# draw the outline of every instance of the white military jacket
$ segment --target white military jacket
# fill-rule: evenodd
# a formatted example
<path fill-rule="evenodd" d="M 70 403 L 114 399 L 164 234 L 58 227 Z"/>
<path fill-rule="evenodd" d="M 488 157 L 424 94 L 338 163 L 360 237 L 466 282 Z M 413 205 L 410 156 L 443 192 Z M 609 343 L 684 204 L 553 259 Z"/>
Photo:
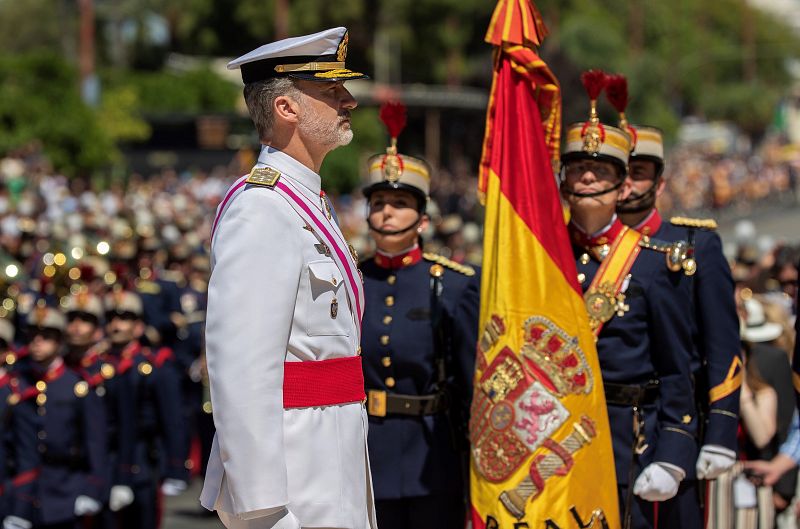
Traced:
<path fill-rule="evenodd" d="M 219 207 L 213 235 L 206 332 L 206 349 L 214 421 L 216 430 L 201 498 L 202 506 L 246 519 L 256 518 L 285 506 L 299 521 L 301 526 L 360 529 L 375 525 L 367 447 L 367 416 L 362 403 L 285 410 L 283 406 L 284 362 L 307 362 L 359 355 L 360 315 L 345 286 L 346 275 L 331 257 L 331 251 L 277 190 L 262 186 L 240 185 Z M 270 147 L 263 147 L 256 167 L 268 167 L 280 171 L 280 180 L 326 211 L 320 200 L 321 177 L 291 157 Z M 334 222 L 335 236 L 344 240 Z"/>

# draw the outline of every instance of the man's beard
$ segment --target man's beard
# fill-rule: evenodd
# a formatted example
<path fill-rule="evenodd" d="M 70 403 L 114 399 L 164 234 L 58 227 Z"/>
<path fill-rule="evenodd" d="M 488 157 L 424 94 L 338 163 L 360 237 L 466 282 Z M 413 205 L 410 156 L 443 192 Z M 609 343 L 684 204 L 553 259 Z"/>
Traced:
<path fill-rule="evenodd" d="M 658 180 L 656 179 L 648 190 L 640 194 L 633 192 L 623 201 L 619 202 L 617 206 L 617 213 L 630 214 L 639 213 L 651 210 L 655 207 L 657 196 L 657 190 Z"/>
<path fill-rule="evenodd" d="M 308 138 L 319 145 L 326 146 L 333 148 L 347 145 L 353 140 L 353 132 L 351 128 L 343 126 L 344 119 L 350 119 L 350 112 L 345 110 L 337 116 L 336 120 L 328 121 L 319 114 L 309 113 L 303 113 L 299 120 L 298 126 L 301 133 Z"/>

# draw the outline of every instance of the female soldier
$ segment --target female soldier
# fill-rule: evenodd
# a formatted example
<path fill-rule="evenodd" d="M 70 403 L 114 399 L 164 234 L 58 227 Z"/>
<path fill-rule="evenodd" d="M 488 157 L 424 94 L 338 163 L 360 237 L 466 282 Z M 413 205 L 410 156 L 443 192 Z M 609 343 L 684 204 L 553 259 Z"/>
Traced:
<path fill-rule="evenodd" d="M 388 104 L 381 109 L 381 116 L 393 139 L 386 153 L 369 159 L 369 185 L 363 190 L 368 202 L 367 222 L 378 252 L 362 263 L 367 310 L 363 320 L 362 346 L 370 425 L 368 441 L 379 527 L 383 529 L 463 528 L 466 509 L 466 421 L 471 393 L 479 304 L 479 276 L 475 269 L 436 255 L 421 252 L 419 235 L 430 223 L 425 212 L 429 188 L 430 172 L 425 161 L 396 153 L 396 138 L 405 123 L 405 108 Z"/>

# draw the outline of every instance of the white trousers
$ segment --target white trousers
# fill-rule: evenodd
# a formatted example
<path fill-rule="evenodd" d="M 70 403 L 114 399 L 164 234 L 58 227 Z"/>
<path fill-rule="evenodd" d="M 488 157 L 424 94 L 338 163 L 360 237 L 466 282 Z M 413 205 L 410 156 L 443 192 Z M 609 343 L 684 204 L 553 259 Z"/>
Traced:
<path fill-rule="evenodd" d="M 236 517 L 229 513 L 220 510 L 216 511 L 220 519 L 227 529 L 300 529 L 299 522 L 294 515 L 284 508 L 277 512 L 269 515 L 252 519 L 246 520 Z"/>
<path fill-rule="evenodd" d="M 246 520 L 241 519 L 223 511 L 216 511 L 224 526 L 228 529 L 302 529 L 298 521 L 294 515 L 285 508 L 273 514 L 262 517 Z M 325 528 L 314 528 L 317 529 L 327 529 Z M 367 527 L 370 525 L 368 520 Z"/>

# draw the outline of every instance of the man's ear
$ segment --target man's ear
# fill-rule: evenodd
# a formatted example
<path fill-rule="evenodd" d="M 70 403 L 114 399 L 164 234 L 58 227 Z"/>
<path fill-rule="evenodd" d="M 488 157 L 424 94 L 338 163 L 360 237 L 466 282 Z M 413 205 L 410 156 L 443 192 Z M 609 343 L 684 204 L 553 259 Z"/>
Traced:
<path fill-rule="evenodd" d="M 656 196 L 659 197 L 662 195 L 664 191 L 666 186 L 666 182 L 664 178 L 659 176 L 659 180 L 657 184 L 656 191 Z"/>
<path fill-rule="evenodd" d="M 273 112 L 277 119 L 291 123 L 297 123 L 298 119 L 299 106 L 299 102 L 290 96 L 288 95 L 283 95 L 275 98 L 273 105 Z"/>
<path fill-rule="evenodd" d="M 430 218 L 428 214 L 424 212 L 421 216 L 420 220 L 420 224 L 419 226 L 421 231 L 424 232 L 426 231 L 430 223 Z"/>

